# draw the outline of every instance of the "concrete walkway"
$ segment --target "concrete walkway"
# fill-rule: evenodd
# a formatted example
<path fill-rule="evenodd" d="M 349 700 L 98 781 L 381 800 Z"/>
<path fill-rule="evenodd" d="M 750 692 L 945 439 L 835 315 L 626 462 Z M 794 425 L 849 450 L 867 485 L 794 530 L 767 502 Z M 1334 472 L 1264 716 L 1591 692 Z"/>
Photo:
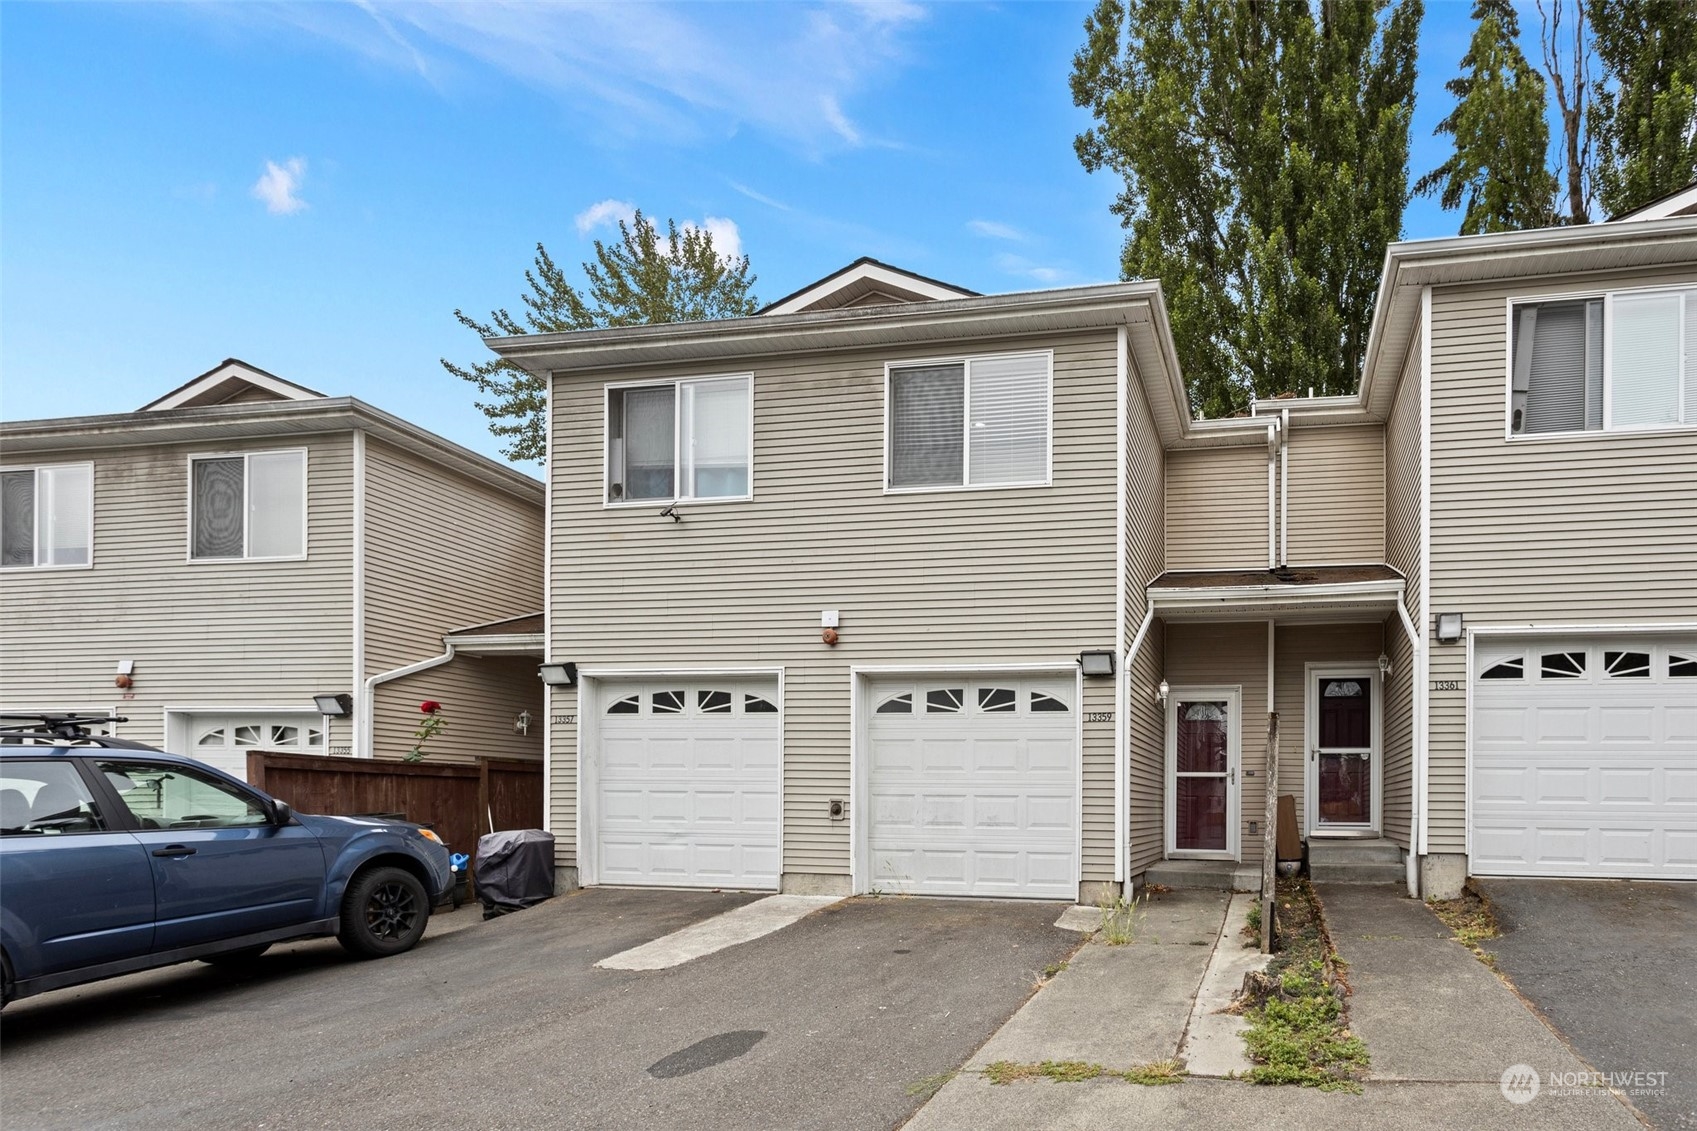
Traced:
<path fill-rule="evenodd" d="M 841 901 L 839 897 L 780 894 L 762 898 L 599 961 L 595 965 L 602 969 L 648 971 L 668 969 L 736 945 L 747 943 L 788 926 L 822 908 Z"/>
<path fill-rule="evenodd" d="M 1194 1074 L 1174 1086 L 1143 1086 L 1106 1076 L 1077 1084 L 1040 1079 L 997 1086 L 980 1071 L 995 1061 L 1082 1060 L 1113 1072 L 1186 1054 L 1205 1070 L 1231 1052 L 1218 1037 L 1198 1042 L 1197 1018 L 1221 1018 L 1201 1002 L 1206 986 L 1245 961 L 1225 893 L 1173 892 L 1149 904 L 1133 944 L 1114 948 L 1092 940 L 1007 1023 L 907 1125 L 913 1131 L 1141 1126 L 1266 1125 L 1295 1128 L 1510 1128 L 1599 1131 L 1641 1127 L 1624 1105 L 1605 1091 L 1557 1086 L 1561 1073 L 1589 1071 L 1501 980 L 1462 947 L 1423 905 L 1401 896 L 1395 886 L 1321 887 L 1327 923 L 1352 983 L 1350 1026 L 1368 1045 L 1373 1068 L 1361 1095 L 1267 1086 Z M 1533 1066 L 1542 1089 L 1529 1103 L 1510 1103 L 1502 1087 L 1504 1071 L 1518 1064 Z"/>

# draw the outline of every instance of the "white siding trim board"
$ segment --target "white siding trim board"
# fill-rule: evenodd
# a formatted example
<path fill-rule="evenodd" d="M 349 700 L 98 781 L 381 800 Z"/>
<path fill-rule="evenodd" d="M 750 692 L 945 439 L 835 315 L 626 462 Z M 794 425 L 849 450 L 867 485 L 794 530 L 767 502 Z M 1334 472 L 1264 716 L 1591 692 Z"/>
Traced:
<path fill-rule="evenodd" d="M 365 721 L 374 718 L 374 700 L 367 692 L 365 683 L 366 581 L 366 451 L 364 430 L 356 429 L 353 434 L 352 449 L 353 476 L 352 603 L 352 683 L 350 691 L 354 698 L 354 710 L 358 718 L 354 729 L 353 753 L 355 757 L 373 757 Z"/>
<path fill-rule="evenodd" d="M 1125 880 L 1129 837 L 1128 767 L 1129 749 L 1129 704 L 1128 695 L 1130 658 L 1126 653 L 1126 615 L 1128 599 L 1126 570 L 1128 553 L 1127 495 L 1128 489 L 1127 413 L 1129 396 L 1128 335 L 1123 326 L 1116 329 L 1115 541 L 1115 580 L 1114 653 L 1116 658 L 1114 748 L 1114 814 L 1113 883 L 1123 884 Z"/>
<path fill-rule="evenodd" d="M 1411 814 L 1416 826 L 1410 838 L 1415 847 L 1409 859 L 1428 853 L 1430 639 L 1432 630 L 1431 601 L 1432 454 L 1431 445 L 1431 363 L 1432 287 L 1424 286 L 1421 293 L 1419 400 L 1419 604 L 1415 612 L 1419 628 L 1418 645 L 1413 656 L 1417 671 L 1412 696 L 1414 715 L 1413 740 L 1415 764 L 1412 783 Z M 1419 898 L 1417 865 L 1411 865 L 1410 879 L 1411 895 Z"/>

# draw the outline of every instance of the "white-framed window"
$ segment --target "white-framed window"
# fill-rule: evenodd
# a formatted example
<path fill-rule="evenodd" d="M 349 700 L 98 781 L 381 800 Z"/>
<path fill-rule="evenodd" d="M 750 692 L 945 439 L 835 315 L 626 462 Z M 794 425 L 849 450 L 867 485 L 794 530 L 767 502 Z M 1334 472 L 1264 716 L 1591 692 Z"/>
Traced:
<path fill-rule="evenodd" d="M 886 368 L 886 491 L 902 491 L 1048 485 L 1050 478 L 1052 352 L 1039 352 L 889 364 Z"/>
<path fill-rule="evenodd" d="M 1697 288 L 1609 292 L 1604 295 L 1511 303 L 1510 311 L 1510 385 L 1509 434 L 1515 436 L 1697 427 Z"/>
<path fill-rule="evenodd" d="M 0 568 L 86 568 L 92 564 L 92 519 L 93 463 L 82 463 L 0 469 Z"/>
<path fill-rule="evenodd" d="M 606 461 L 605 502 L 609 505 L 659 502 L 749 499 L 752 495 L 752 375 L 741 375 L 610 385 L 606 389 Z"/>
<path fill-rule="evenodd" d="M 195 456 L 189 460 L 189 555 L 192 560 L 291 559 L 306 556 L 306 451 L 288 450 Z"/>

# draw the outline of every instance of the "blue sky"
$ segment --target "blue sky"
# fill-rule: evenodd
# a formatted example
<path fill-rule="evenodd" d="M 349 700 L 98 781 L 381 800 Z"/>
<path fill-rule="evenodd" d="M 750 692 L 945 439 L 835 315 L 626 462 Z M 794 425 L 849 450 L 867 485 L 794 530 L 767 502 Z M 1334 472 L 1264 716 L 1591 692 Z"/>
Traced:
<path fill-rule="evenodd" d="M 985 293 L 1115 279 L 1122 233 L 1108 210 L 1117 182 L 1079 167 L 1071 140 L 1090 120 L 1071 104 L 1066 83 L 1089 3 L 938 4 L 408 5 L 366 3 L 126 5 L 8 3 L 0 6 L 0 417 L 16 419 L 131 410 L 231 355 L 332 395 L 352 394 L 492 456 L 498 451 L 466 388 L 437 363 L 484 356 L 451 312 L 515 305 L 537 240 L 573 272 L 624 207 L 706 226 L 751 256 L 761 298 L 774 299 L 866 254 Z M 1450 104 L 1441 88 L 1467 46 L 1467 5 L 1428 3 L 1410 166 L 1415 176 L 1443 160 L 1430 129 Z M 1404 221 L 1408 237 L 1454 234 L 1458 219 L 1416 200 Z"/>

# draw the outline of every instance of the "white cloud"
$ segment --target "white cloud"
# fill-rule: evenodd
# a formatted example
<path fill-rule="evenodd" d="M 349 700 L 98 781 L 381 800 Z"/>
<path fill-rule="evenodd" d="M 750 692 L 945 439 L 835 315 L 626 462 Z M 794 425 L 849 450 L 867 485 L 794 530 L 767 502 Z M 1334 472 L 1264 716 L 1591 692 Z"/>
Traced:
<path fill-rule="evenodd" d="M 298 195 L 305 178 L 307 163 L 303 157 L 290 157 L 281 165 L 267 159 L 265 171 L 252 187 L 251 194 L 264 203 L 268 212 L 274 215 L 290 215 L 306 209 L 309 205 Z"/>
<path fill-rule="evenodd" d="M 595 203 L 575 216 L 575 225 L 580 236 L 588 235 L 593 230 L 603 227 L 615 227 L 619 221 L 631 222 L 636 210 L 634 205 L 628 202 L 609 198 Z"/>
<path fill-rule="evenodd" d="M 967 228 L 975 234 L 989 238 L 1023 242 L 1027 237 L 1022 231 L 1008 224 L 994 221 L 975 219 L 967 223 Z"/>
<path fill-rule="evenodd" d="M 1007 273 L 1028 278 L 1047 285 L 1051 285 L 1063 281 L 1070 272 L 1061 268 L 1035 263 L 1021 256 L 1004 253 L 997 256 L 995 260 L 997 267 Z"/>
<path fill-rule="evenodd" d="M 714 249 L 721 258 L 738 259 L 743 255 L 739 228 L 735 222 L 727 218 L 707 216 L 699 226 L 692 222 L 686 221 L 679 225 L 680 234 L 689 230 L 703 230 L 712 237 Z"/>
<path fill-rule="evenodd" d="M 444 91 L 484 68 L 543 91 L 593 117 L 605 130 L 648 141 L 722 136 L 745 125 L 814 151 L 885 143 L 856 121 L 852 108 L 856 98 L 908 63 L 909 34 L 928 14 L 912 2 L 727 6 L 680 3 L 537 3 L 520 0 L 406 3 L 361 0 L 352 5 L 265 3 L 189 6 L 199 18 L 294 29 L 410 73 Z"/>

